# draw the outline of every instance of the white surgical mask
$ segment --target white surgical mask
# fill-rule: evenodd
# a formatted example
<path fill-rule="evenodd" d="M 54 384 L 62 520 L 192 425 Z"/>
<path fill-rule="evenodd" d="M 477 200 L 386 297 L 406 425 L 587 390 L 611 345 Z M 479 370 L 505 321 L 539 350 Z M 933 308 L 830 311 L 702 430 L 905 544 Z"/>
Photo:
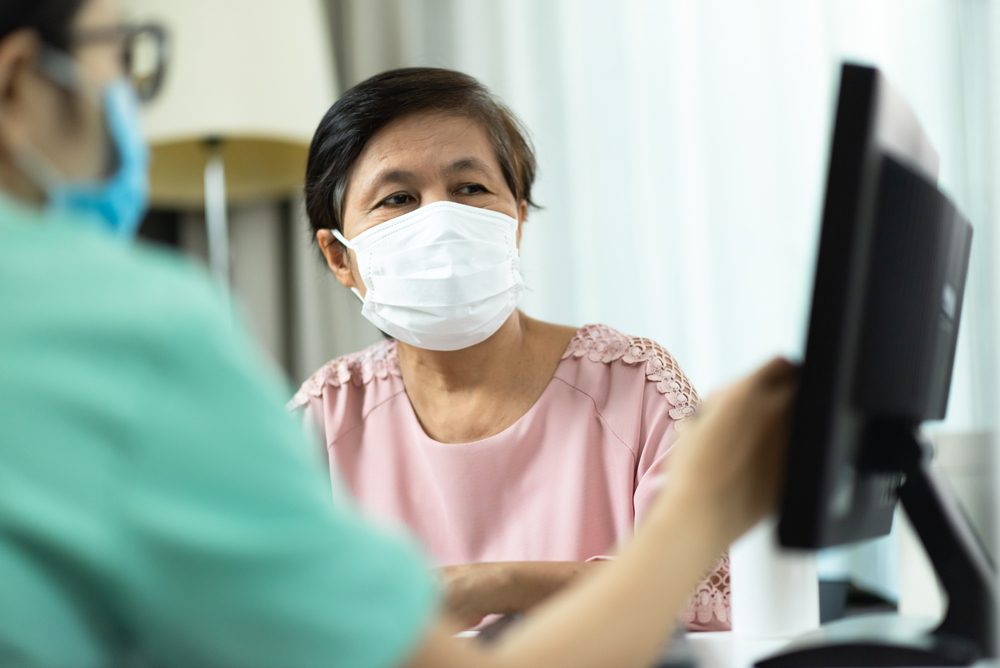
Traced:
<path fill-rule="evenodd" d="M 518 224 L 515 219 L 497 212 L 450 202 L 435 202 L 367 230 L 349 242 L 335 229 L 333 235 L 356 254 L 359 272 L 367 290 L 363 300 L 362 314 L 384 332 L 401 341 L 428 350 L 447 351 L 463 349 L 484 341 L 496 332 L 518 305 L 524 286 L 520 273 L 516 237 Z"/>

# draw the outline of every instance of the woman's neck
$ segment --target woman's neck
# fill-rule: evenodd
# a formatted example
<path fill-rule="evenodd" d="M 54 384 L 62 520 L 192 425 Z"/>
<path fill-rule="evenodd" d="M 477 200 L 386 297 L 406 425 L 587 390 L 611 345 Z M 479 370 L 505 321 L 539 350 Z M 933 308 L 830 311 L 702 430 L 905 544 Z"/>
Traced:
<path fill-rule="evenodd" d="M 435 351 L 418 348 L 402 342 L 398 343 L 399 358 L 404 378 L 410 378 L 422 387 L 451 393 L 469 391 L 487 384 L 492 385 L 515 373 L 517 365 L 509 362 L 523 357 L 530 335 L 526 330 L 530 328 L 529 320 L 516 309 L 495 334 L 484 341 L 464 349 L 453 351 Z"/>
<path fill-rule="evenodd" d="M 461 443 L 483 439 L 500 432 L 521 417 L 535 403 L 550 381 L 575 330 L 536 321 L 515 310 L 496 333 L 485 341 L 465 349 L 445 352 L 420 349 L 404 343 L 398 343 L 400 367 L 407 394 L 416 414 L 429 437 L 442 442 Z"/>

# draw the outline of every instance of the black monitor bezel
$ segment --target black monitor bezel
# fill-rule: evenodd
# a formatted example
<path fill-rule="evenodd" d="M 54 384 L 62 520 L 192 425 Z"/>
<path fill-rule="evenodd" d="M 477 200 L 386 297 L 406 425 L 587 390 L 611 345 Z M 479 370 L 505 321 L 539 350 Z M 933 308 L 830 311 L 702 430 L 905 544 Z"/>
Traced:
<path fill-rule="evenodd" d="M 882 158 L 887 155 L 901 160 L 928 179 L 937 182 L 938 158 L 911 109 L 875 68 L 853 64 L 843 64 L 830 157 L 804 364 L 793 414 L 778 535 L 784 546 L 812 549 L 853 542 L 888 533 L 892 518 L 891 507 L 873 511 L 865 506 L 865 497 L 879 493 L 885 482 L 876 475 L 869 479 L 854 465 L 868 418 L 853 408 L 851 397 L 853 382 L 851 361 L 856 354 L 861 323 L 862 303 Z M 853 489 L 853 498 L 835 499 L 842 489 Z M 829 511 L 838 502 L 849 509 L 842 514 Z M 836 476 L 855 476 L 851 484 L 845 485 Z"/>

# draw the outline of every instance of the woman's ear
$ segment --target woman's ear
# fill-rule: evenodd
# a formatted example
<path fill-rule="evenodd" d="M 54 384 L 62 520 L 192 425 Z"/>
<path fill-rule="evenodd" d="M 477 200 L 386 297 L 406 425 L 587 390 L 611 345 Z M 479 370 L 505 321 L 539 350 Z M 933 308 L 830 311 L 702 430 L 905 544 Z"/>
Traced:
<path fill-rule="evenodd" d="M 15 154 L 28 140 L 33 122 L 37 122 L 37 114 L 31 112 L 31 80 L 32 62 L 37 53 L 39 41 L 37 35 L 27 30 L 20 30 L 9 35 L 0 42 L 0 186 L 15 195 L 31 201 L 40 201 L 44 195 L 15 167 Z"/>
<path fill-rule="evenodd" d="M 32 33 L 26 30 L 20 30 L 8 36 L 0 42 L 0 128 L 3 132 L 4 139 L 13 134 L 20 138 L 24 133 L 24 122 L 26 114 L 26 106 L 25 102 L 27 74 L 30 69 L 31 62 L 38 50 L 38 38 Z"/>
<path fill-rule="evenodd" d="M 348 288 L 355 288 L 359 287 L 352 270 L 354 265 L 351 260 L 349 253 L 327 228 L 316 231 L 316 238 L 329 267 L 341 284 Z M 364 288 L 359 288 L 363 294 Z"/>

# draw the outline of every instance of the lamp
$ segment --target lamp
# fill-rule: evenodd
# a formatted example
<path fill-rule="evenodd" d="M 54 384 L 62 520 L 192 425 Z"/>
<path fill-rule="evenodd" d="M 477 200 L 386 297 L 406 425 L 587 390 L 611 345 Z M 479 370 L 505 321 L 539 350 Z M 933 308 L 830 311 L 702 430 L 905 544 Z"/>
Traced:
<path fill-rule="evenodd" d="M 125 0 L 126 9 L 136 20 L 161 22 L 170 34 L 170 63 L 161 94 L 144 110 L 143 124 L 152 148 L 151 197 L 154 206 L 205 210 L 211 269 L 226 284 L 229 278 L 228 204 L 278 199 L 290 195 L 303 184 L 309 143 L 320 119 L 334 100 L 335 76 L 325 13 L 318 0 Z"/>

